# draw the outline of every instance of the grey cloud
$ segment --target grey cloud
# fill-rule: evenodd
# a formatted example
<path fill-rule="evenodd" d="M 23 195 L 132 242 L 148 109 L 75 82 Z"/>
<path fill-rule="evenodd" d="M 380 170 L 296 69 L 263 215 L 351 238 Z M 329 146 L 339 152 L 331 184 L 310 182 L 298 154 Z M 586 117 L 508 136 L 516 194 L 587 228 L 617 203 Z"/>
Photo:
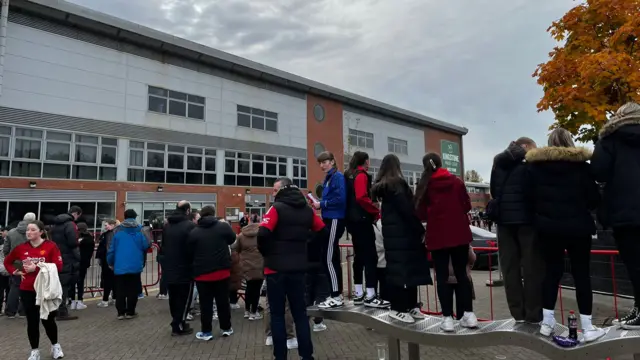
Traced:
<path fill-rule="evenodd" d="M 71 0 L 89 7 L 303 76 L 431 116 L 468 127 L 470 131 L 464 141 L 466 169 L 476 169 L 488 180 L 492 157 L 515 138 L 526 134 L 543 143 L 549 125 L 553 121 L 551 113 L 536 113 L 536 104 L 543 92 L 530 75 L 538 63 L 543 62 L 554 43 L 545 31 L 552 21 L 560 17 L 575 4 L 572 0 L 502 0 L 484 1 L 468 0 L 449 2 L 434 0 L 353 0 L 346 2 L 326 0 L 120 0 Z"/>

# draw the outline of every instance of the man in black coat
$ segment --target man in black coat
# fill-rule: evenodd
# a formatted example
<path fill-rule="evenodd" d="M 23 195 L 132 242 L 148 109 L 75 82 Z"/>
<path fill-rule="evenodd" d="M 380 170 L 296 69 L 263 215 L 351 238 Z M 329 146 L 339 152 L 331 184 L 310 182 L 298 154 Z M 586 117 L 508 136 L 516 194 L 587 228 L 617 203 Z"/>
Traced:
<path fill-rule="evenodd" d="M 527 172 L 525 156 L 528 150 L 536 148 L 535 142 L 529 138 L 523 137 L 510 144 L 506 150 L 495 156 L 491 175 L 490 188 L 492 197 L 497 200 L 499 212 L 496 221 L 498 228 L 499 254 L 505 285 L 505 290 L 510 313 L 516 321 L 525 321 L 538 324 L 542 319 L 541 291 L 544 272 L 544 264 L 532 225 L 532 217 L 530 207 L 526 200 L 526 176 Z"/>
<path fill-rule="evenodd" d="M 602 129 L 591 160 L 591 165 L 596 181 L 605 183 L 604 190 L 603 205 L 599 212 L 600 221 L 604 227 L 611 227 L 620 255 L 627 269 L 634 291 L 635 304 L 630 313 L 615 321 L 630 329 L 640 329 L 640 263 L 637 259 L 640 255 L 640 242 L 637 238 L 640 234 L 640 165 L 640 105 L 636 103 L 628 103 L 620 108 L 610 120 Z"/>
<path fill-rule="evenodd" d="M 188 251 L 187 244 L 190 233 L 196 226 L 190 219 L 191 207 L 189 201 L 183 200 L 178 203 L 176 209 L 168 218 L 163 231 L 162 245 L 159 255 L 162 259 L 162 275 L 166 282 L 169 294 L 169 302 L 172 319 L 171 325 L 173 336 L 192 334 L 193 329 L 185 322 L 193 296 L 193 289 L 191 261 Z"/>
<path fill-rule="evenodd" d="M 304 360 L 313 360 L 313 348 L 306 310 L 305 291 L 305 275 L 309 268 L 308 259 L 308 243 L 310 231 L 317 232 L 325 231 L 325 224 L 308 204 L 304 194 L 287 178 L 281 178 L 276 181 L 273 188 L 274 203 L 264 216 L 260 225 L 258 235 L 258 248 L 264 259 L 264 271 L 267 283 L 267 295 L 270 306 L 271 318 L 271 327 L 273 340 L 275 360 L 285 360 L 287 356 L 287 337 L 285 325 L 285 301 L 288 300 L 295 325 L 298 341 L 300 358 Z"/>
<path fill-rule="evenodd" d="M 70 316 L 68 306 L 68 297 L 70 288 L 76 284 L 79 274 L 81 256 L 78 245 L 78 230 L 75 221 L 79 218 L 82 213 L 82 209 L 78 206 L 72 206 L 67 213 L 58 215 L 55 219 L 55 224 L 51 231 L 52 240 L 55 242 L 59 249 L 63 260 L 63 267 L 59 275 L 62 288 L 62 302 L 58 310 L 57 320 L 74 320 L 78 318 L 77 316 Z"/>

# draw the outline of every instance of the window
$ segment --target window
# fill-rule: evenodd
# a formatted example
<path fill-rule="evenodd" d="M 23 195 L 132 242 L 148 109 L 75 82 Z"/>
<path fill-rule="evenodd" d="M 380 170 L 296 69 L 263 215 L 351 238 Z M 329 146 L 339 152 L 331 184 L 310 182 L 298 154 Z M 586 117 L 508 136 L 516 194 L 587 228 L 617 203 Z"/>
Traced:
<path fill-rule="evenodd" d="M 408 146 L 407 141 L 388 137 L 388 152 L 404 155 L 408 155 Z"/>
<path fill-rule="evenodd" d="M 373 149 L 374 145 L 374 138 L 373 133 L 366 132 L 358 130 L 353 129 L 349 129 L 349 145 L 362 148 L 368 148 Z"/>
<path fill-rule="evenodd" d="M 171 183 L 177 184 L 216 185 L 216 150 L 196 147 L 189 147 L 182 145 L 163 144 L 148 142 L 130 141 L 129 150 L 129 158 L 128 181 Z"/>
<path fill-rule="evenodd" d="M 273 112 L 263 110 L 240 105 L 237 105 L 237 126 L 246 127 L 260 130 L 264 130 L 272 132 L 278 132 L 278 114 Z"/>
<path fill-rule="evenodd" d="M 293 159 L 293 181 L 295 185 L 302 189 L 307 189 L 307 171 L 306 160 L 298 159 Z"/>
<path fill-rule="evenodd" d="M 98 136 L 58 131 L 41 130 L 17 127 L 12 131 L 11 127 L 0 126 L 0 176 L 37 177 L 59 179 L 108 180 L 116 180 L 117 139 Z M 13 133 L 13 151 L 9 151 L 12 139 Z"/>
<path fill-rule="evenodd" d="M 205 98 L 200 96 L 188 94 L 156 87 L 148 86 L 148 111 L 195 119 L 205 120 Z"/>
<path fill-rule="evenodd" d="M 286 176 L 287 168 L 287 159 L 284 157 L 279 157 L 266 155 L 227 151 L 225 155 L 224 185 L 239 186 L 272 187 L 277 178 Z"/>

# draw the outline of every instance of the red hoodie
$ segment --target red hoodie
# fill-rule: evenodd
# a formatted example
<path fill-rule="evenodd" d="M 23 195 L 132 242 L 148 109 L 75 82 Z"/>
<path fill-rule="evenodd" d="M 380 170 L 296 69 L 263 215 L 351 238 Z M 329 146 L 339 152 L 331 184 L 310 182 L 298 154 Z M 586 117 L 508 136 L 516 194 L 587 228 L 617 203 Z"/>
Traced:
<path fill-rule="evenodd" d="M 354 180 L 354 189 L 356 201 L 359 206 L 367 212 L 371 214 L 376 222 L 380 217 L 380 212 L 378 207 L 376 207 L 372 200 L 368 191 L 368 177 L 364 168 L 365 167 L 358 167 L 358 170 L 363 171 L 357 175 Z"/>
<path fill-rule="evenodd" d="M 40 262 L 49 263 L 54 263 L 60 273 L 63 264 L 60 251 L 55 243 L 46 239 L 39 247 L 33 247 L 29 241 L 18 246 L 11 251 L 9 255 L 7 255 L 4 261 L 4 265 L 9 273 L 12 274 L 16 271 L 16 267 L 14 265 L 14 261 L 20 261 L 24 265 L 30 261 L 36 265 Z M 31 291 L 35 291 L 34 284 L 40 268 L 36 266 L 36 270 L 33 272 L 25 274 L 23 279 L 20 284 L 20 290 Z"/>
<path fill-rule="evenodd" d="M 468 245 L 472 240 L 472 235 L 467 214 L 471 209 L 471 203 L 464 182 L 443 168 L 438 168 L 432 176 L 428 184 L 425 199 L 419 206 L 418 215 L 423 221 L 427 221 L 426 238 L 425 244 L 430 251 L 464 245 Z"/>

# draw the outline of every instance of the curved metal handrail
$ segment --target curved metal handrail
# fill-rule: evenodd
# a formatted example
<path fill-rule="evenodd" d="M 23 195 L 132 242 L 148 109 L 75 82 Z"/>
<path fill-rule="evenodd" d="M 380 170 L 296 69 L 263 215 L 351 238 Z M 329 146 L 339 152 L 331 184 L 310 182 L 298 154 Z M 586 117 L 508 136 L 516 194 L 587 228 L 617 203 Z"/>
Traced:
<path fill-rule="evenodd" d="M 465 329 L 456 324 L 456 333 L 444 333 L 438 328 L 443 318 L 430 316 L 413 324 L 407 324 L 393 319 L 388 316 L 389 310 L 374 309 L 351 305 L 338 309 L 319 309 L 315 307 L 307 308 L 308 315 L 348 323 L 353 323 L 374 329 L 381 333 L 406 342 L 438 347 L 457 348 L 473 348 L 491 346 L 503 346 L 507 345 L 525 348 L 553 359 L 603 359 L 608 357 L 632 354 L 640 354 L 640 331 L 628 331 L 614 327 L 605 328 L 606 334 L 600 339 L 594 342 L 586 344 L 582 343 L 574 348 L 563 348 L 556 345 L 550 338 L 538 334 L 539 324 L 516 323 L 513 319 L 483 322 L 475 329 Z M 557 324 L 554 333 L 563 336 L 567 336 L 569 328 Z"/>

